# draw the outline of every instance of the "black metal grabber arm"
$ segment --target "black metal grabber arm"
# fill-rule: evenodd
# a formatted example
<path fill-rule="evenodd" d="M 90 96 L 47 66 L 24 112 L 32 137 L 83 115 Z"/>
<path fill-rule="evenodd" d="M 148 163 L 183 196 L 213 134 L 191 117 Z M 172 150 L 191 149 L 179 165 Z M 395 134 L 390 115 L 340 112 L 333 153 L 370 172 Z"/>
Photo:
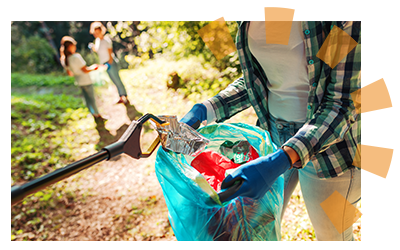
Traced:
<path fill-rule="evenodd" d="M 56 170 L 48 174 L 37 179 L 31 181 L 20 186 L 16 185 L 11 187 L 11 205 L 14 205 L 19 202 L 25 197 L 30 194 L 34 193 L 48 186 L 64 179 L 79 172 L 80 171 L 89 167 L 108 158 L 110 156 L 106 150 L 102 150 L 95 154 L 78 161 L 67 166 Z"/>
<path fill-rule="evenodd" d="M 31 181 L 20 186 L 16 185 L 11 187 L 11 205 L 14 205 L 30 194 L 34 193 L 50 185 L 62 180 L 79 172 L 104 160 L 109 160 L 114 157 L 123 153 L 124 153 L 136 159 L 149 157 L 160 143 L 158 136 L 146 152 L 142 152 L 140 146 L 140 135 L 143 124 L 150 119 L 154 122 L 161 125 L 168 125 L 166 123 L 155 116 L 151 114 L 146 114 L 136 121 L 132 121 L 130 125 L 118 141 L 105 147 L 100 151 L 92 155 L 61 168 L 39 178 Z"/>

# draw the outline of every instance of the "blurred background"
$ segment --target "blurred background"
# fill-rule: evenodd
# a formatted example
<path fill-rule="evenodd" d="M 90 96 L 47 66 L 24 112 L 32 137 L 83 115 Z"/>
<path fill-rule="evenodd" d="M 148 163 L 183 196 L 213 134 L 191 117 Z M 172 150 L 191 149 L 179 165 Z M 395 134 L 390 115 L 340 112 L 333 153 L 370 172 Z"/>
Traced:
<path fill-rule="evenodd" d="M 197 32 L 202 27 L 210 22 L 203 21 L 199 22 L 190 21 L 174 22 L 108 21 L 101 21 L 107 29 L 109 37 L 113 40 L 113 51 L 119 60 L 122 69 L 131 69 L 147 60 L 162 57 L 172 60 L 195 57 L 203 64 L 207 63 L 224 73 L 220 77 L 234 77 L 240 74 L 240 69 L 237 56 L 232 54 L 218 61 L 207 48 Z M 61 21 L 24 21 L 11 23 L 11 42 L 12 58 L 11 69 L 13 73 L 44 74 L 56 75 L 64 72 L 59 63 L 59 51 L 61 38 L 66 35 L 72 36 L 77 42 L 77 52 L 81 54 L 88 64 L 98 63 L 97 53 L 92 53 L 88 46 L 89 42 L 94 42 L 94 38 L 89 32 L 91 21 L 73 21 L 69 22 Z M 235 22 L 226 22 L 233 38 L 236 34 L 237 26 Z"/>

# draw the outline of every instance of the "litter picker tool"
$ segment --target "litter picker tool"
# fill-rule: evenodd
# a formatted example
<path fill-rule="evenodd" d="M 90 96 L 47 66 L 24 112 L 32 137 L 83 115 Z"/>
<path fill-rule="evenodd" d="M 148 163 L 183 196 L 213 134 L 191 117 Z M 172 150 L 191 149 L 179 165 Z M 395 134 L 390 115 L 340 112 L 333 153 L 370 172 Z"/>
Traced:
<path fill-rule="evenodd" d="M 109 160 L 116 156 L 124 153 L 136 159 L 145 158 L 149 157 L 157 147 L 160 141 L 159 136 L 154 140 L 147 151 L 143 152 L 140 147 L 140 135 L 143 125 L 146 121 L 151 120 L 157 124 L 163 126 L 168 124 L 152 114 L 146 114 L 136 121 L 132 121 L 130 125 L 118 141 L 107 146 L 98 152 L 92 155 L 68 165 L 22 185 L 15 185 L 11 187 L 11 204 L 12 206 L 20 202 L 23 198 L 44 188 L 50 185 L 60 181 L 75 174 L 96 164 L 105 160 Z"/>

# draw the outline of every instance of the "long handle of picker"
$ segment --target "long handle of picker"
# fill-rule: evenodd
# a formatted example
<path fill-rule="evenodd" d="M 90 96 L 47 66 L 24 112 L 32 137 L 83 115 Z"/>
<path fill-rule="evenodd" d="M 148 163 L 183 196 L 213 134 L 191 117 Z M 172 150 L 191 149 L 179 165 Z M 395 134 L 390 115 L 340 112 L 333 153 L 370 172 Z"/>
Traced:
<path fill-rule="evenodd" d="M 130 125 L 118 141 L 105 147 L 97 153 L 75 162 L 22 185 L 15 185 L 11 187 L 11 204 L 12 206 L 23 200 L 23 198 L 44 188 L 71 176 L 100 162 L 107 160 L 124 153 L 136 159 L 149 157 L 159 144 L 159 138 L 158 136 L 146 152 L 142 152 L 140 145 L 140 135 L 143 124 L 149 119 L 161 125 L 166 123 L 155 116 L 151 114 L 146 114 L 136 121 L 132 121 Z"/>

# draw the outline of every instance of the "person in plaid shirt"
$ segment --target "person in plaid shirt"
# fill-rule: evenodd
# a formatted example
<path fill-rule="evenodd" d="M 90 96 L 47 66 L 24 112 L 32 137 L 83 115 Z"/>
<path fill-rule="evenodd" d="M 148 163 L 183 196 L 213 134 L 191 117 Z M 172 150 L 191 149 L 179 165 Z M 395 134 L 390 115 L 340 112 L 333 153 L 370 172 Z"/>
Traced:
<path fill-rule="evenodd" d="M 361 141 L 361 117 L 356 111 L 350 94 L 360 88 L 361 76 L 361 22 L 346 21 L 298 22 L 293 21 L 288 45 L 266 44 L 265 22 L 251 22 L 238 22 L 239 29 L 235 40 L 243 75 L 215 96 L 201 103 L 196 104 L 181 120 L 189 125 L 200 123 L 223 122 L 238 113 L 252 106 L 258 117 L 258 125 L 269 132 L 274 143 L 281 147 L 275 153 L 262 157 L 243 165 L 233 173 L 227 176 L 222 184 L 223 189 L 229 188 L 238 180 L 242 181 L 240 188 L 228 200 L 241 196 L 257 199 L 263 196 L 280 175 L 284 173 L 285 183 L 284 202 L 282 212 L 282 217 L 294 189 L 299 181 L 309 216 L 312 223 L 318 240 L 354 240 L 352 226 L 339 232 L 319 204 L 324 201 L 336 190 L 351 203 L 356 204 L 361 198 L 361 176 L 360 169 L 352 165 L 357 146 Z M 333 68 L 316 56 L 329 33 L 335 25 L 354 39 L 358 44 Z M 348 214 L 344 209 L 337 213 L 345 219 Z"/>

